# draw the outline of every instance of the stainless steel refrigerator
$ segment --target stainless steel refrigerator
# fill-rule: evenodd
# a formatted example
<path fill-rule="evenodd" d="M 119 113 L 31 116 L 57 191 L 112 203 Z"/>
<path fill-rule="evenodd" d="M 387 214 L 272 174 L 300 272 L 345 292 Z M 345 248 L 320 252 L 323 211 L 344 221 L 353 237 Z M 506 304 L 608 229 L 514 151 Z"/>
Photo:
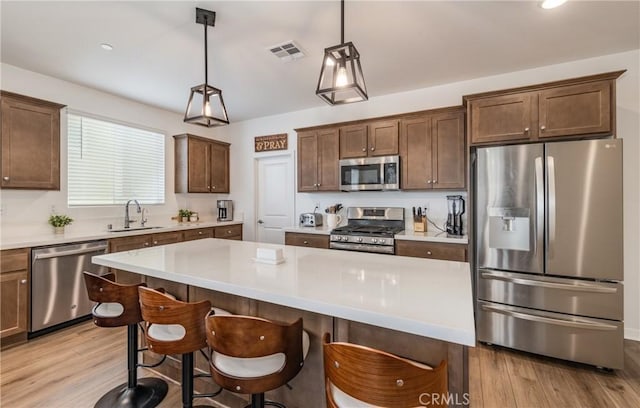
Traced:
<path fill-rule="evenodd" d="M 604 139 L 478 148 L 476 163 L 476 229 L 477 337 L 480 341 L 558 358 L 614 369 L 623 368 L 623 283 L 622 139 Z"/>

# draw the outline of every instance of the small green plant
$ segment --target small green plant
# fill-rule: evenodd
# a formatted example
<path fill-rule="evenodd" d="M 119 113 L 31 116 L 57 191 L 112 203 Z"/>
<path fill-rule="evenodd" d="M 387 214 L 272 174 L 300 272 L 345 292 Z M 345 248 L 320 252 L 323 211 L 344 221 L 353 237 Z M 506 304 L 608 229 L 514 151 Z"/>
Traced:
<path fill-rule="evenodd" d="M 54 227 L 63 227 L 72 223 L 73 219 L 65 215 L 51 215 L 49 218 L 48 223 Z"/>
<path fill-rule="evenodd" d="M 179 209 L 179 211 L 178 213 L 180 218 L 185 217 L 190 217 L 193 212 L 187 209 Z"/>

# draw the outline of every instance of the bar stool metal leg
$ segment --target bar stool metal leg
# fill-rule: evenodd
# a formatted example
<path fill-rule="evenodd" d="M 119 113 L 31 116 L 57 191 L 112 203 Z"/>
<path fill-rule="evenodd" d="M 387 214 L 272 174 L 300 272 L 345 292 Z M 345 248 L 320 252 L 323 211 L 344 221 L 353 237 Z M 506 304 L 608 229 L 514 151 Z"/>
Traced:
<path fill-rule="evenodd" d="M 138 352 L 138 332 L 137 324 L 129 324 L 127 329 L 128 345 L 127 357 L 128 361 L 128 382 L 116 387 L 103 396 L 96 404 L 94 408 L 152 408 L 157 406 L 166 395 L 168 391 L 168 387 L 166 382 L 157 378 L 147 378 L 137 379 Z"/>

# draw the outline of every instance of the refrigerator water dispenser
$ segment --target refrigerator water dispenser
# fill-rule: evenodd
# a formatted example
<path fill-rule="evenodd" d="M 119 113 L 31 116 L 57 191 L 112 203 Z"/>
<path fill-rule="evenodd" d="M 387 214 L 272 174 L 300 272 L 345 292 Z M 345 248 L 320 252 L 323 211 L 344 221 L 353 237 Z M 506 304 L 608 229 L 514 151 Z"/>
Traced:
<path fill-rule="evenodd" d="M 530 208 L 488 208 L 489 224 L 489 248 L 523 251 L 530 251 Z"/>

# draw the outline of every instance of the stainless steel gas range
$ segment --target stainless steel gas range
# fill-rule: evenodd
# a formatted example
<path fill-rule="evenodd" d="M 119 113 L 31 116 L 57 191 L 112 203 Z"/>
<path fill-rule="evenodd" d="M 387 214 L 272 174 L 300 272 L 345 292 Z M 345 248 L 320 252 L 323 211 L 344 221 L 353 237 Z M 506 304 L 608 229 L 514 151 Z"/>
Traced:
<path fill-rule="evenodd" d="M 330 237 L 330 248 L 335 249 L 378 253 L 395 254 L 394 235 L 403 231 L 405 227 L 404 214 L 404 208 L 394 207 L 348 207 L 347 212 L 348 225 L 332 229 Z"/>

